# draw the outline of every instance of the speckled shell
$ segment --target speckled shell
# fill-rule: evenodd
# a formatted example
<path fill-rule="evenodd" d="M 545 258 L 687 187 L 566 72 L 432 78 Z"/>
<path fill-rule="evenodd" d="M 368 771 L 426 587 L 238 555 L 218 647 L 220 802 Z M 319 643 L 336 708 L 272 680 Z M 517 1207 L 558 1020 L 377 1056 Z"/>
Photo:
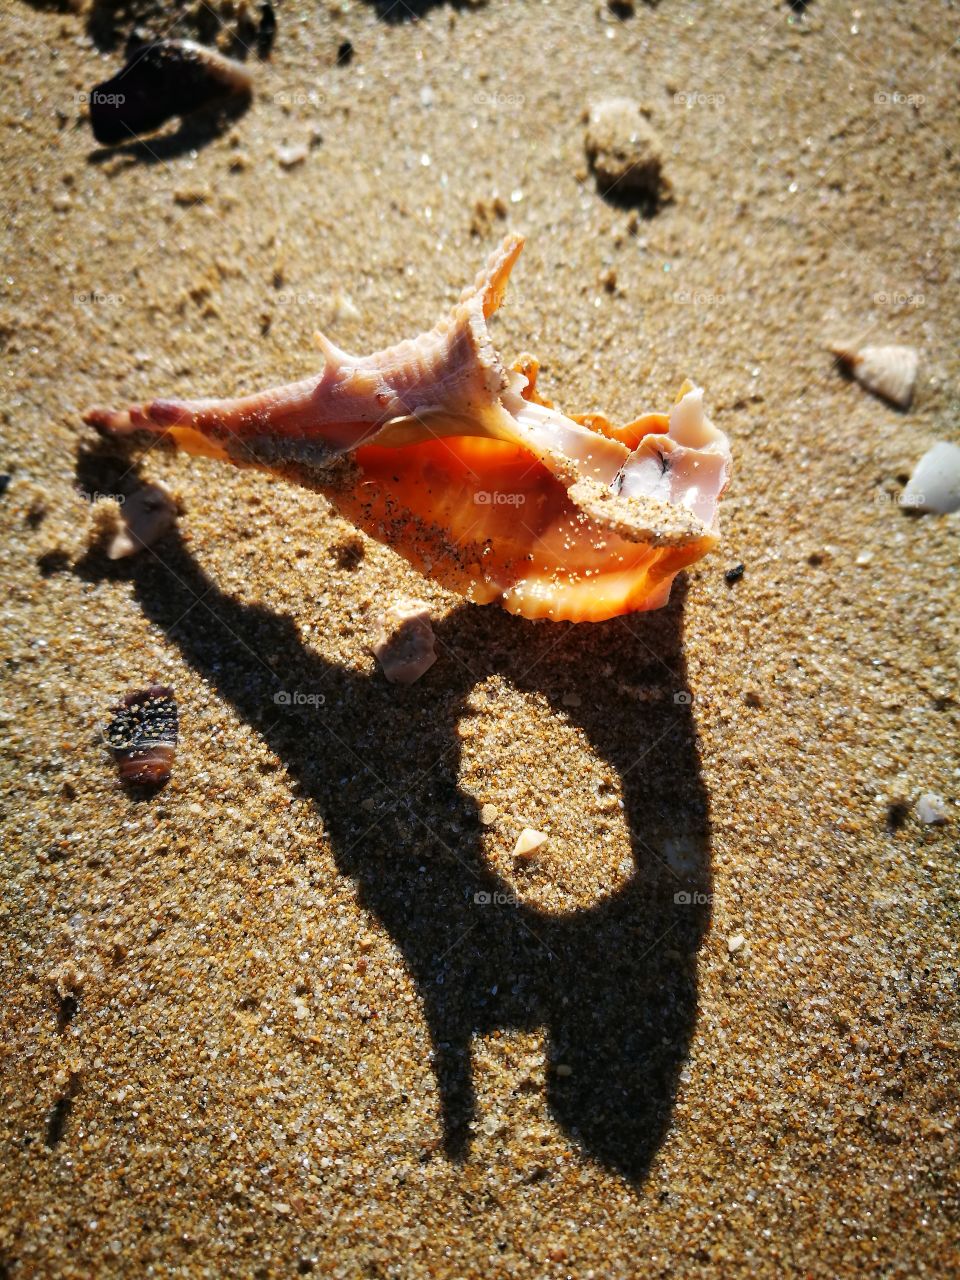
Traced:
<path fill-rule="evenodd" d="M 166 686 L 155 685 L 128 694 L 112 709 L 113 717 L 106 730 L 106 739 L 115 760 L 121 780 L 131 786 L 159 786 L 166 782 L 171 773 L 178 737 L 178 710 L 173 690 Z"/>

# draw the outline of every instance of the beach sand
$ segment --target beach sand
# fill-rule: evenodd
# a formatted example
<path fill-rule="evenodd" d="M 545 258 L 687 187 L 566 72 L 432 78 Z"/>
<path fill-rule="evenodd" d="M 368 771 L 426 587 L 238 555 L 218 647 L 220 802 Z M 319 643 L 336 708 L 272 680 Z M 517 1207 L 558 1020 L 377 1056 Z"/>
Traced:
<path fill-rule="evenodd" d="M 957 273 L 958 13 L 952 5 L 698 4 L 669 0 L 622 18 L 579 2 L 424 7 L 420 19 L 361 3 L 284 3 L 250 109 L 220 130 L 100 152 L 81 96 L 121 67 L 124 38 L 169 29 L 170 11 L 59 10 L 10 0 L 2 55 L 3 329 L 3 745 L 0 1276 L 522 1277 L 959 1275 L 956 1116 L 958 516 L 908 515 L 897 499 L 915 463 L 936 439 L 960 440 Z M 79 419 L 87 404 L 249 391 L 316 370 L 315 328 L 350 350 L 372 350 L 433 324 L 504 232 L 529 237 L 494 332 L 505 354 L 538 353 L 542 389 L 568 411 L 602 410 L 618 421 L 669 405 L 685 377 L 696 379 L 735 453 L 721 546 L 682 578 L 667 609 L 597 625 L 535 624 L 460 602 L 338 518 L 319 495 L 157 447 L 121 463 Z M 640 99 L 661 138 L 674 199 L 649 218 L 600 197 L 584 157 L 584 109 L 617 93 Z M 158 681 L 176 689 L 182 733 L 170 784 L 149 799 L 122 790 L 101 733 L 121 695 Z M 380 610 L 405 595 L 432 606 L 439 661 L 411 688 L 388 686 L 369 651 Z M 167 484 L 182 508 L 176 533 L 130 560 L 108 562 L 100 545 L 110 503 L 139 477 Z M 921 354 L 915 405 L 900 414 L 839 374 L 824 344 L 843 339 L 912 344 Z M 511 853 L 525 825 L 550 837 L 527 865 Z M 926 791 L 943 797 L 947 822 L 925 826 L 915 804 Z M 202 4 L 173 31 L 210 37 Z"/>

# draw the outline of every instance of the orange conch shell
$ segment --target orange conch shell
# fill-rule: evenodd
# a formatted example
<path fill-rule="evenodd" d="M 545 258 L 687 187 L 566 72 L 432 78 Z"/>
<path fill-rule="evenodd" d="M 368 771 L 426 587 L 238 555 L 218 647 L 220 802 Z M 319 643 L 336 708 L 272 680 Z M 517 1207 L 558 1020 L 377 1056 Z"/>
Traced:
<path fill-rule="evenodd" d="M 704 415 L 701 391 L 686 383 L 670 414 L 651 414 L 619 429 L 600 416 L 566 417 L 536 392 L 537 361 L 528 356 L 507 368 L 493 345 L 486 322 L 500 305 L 507 280 L 524 242 L 519 235 L 508 235 L 449 315 L 429 332 L 367 357 L 354 357 L 319 336 L 326 364 L 320 375 L 238 400 L 157 401 L 119 413 L 93 409 L 84 418 L 109 433 L 165 432 L 190 452 L 267 470 L 325 494 L 348 520 L 405 556 L 420 571 L 478 603 L 497 602 L 523 617 L 594 621 L 663 605 L 675 574 L 705 554 L 718 540 L 717 506 L 730 472 L 728 439 Z"/>

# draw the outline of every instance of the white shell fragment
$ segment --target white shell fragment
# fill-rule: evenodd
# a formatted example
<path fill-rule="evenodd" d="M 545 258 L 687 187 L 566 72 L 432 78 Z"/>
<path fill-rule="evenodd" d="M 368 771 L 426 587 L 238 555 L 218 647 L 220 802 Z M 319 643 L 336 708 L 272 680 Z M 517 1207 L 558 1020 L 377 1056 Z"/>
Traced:
<path fill-rule="evenodd" d="M 941 441 L 932 446 L 923 456 L 915 467 L 901 498 L 901 505 L 921 511 L 935 512 L 942 514 L 954 512 L 960 509 L 960 446 L 953 443 Z"/>
<path fill-rule="evenodd" d="M 435 642 L 428 606 L 420 601 L 407 599 L 398 601 L 380 617 L 380 631 L 371 646 L 388 682 L 409 685 L 419 679 L 436 661 Z"/>
<path fill-rule="evenodd" d="M 168 490 L 159 484 L 151 483 L 142 485 L 126 498 L 120 510 L 121 524 L 109 545 L 107 555 L 112 561 L 133 555 L 157 541 L 174 526 L 177 514 L 177 508 Z"/>
<path fill-rule="evenodd" d="M 514 848 L 514 856 L 524 859 L 528 859 L 548 840 L 548 836 L 544 833 L 528 827 L 521 831 Z"/>
<path fill-rule="evenodd" d="M 285 169 L 290 169 L 305 162 L 309 154 L 308 146 L 304 143 L 290 145 L 278 146 L 275 153 L 280 166 Z"/>
<path fill-rule="evenodd" d="M 946 803 L 943 798 L 933 792 L 927 792 L 920 795 L 917 802 L 916 810 L 918 819 L 926 825 L 937 825 L 947 823 L 948 815 Z"/>
<path fill-rule="evenodd" d="M 915 348 L 897 345 L 881 346 L 870 346 L 859 349 L 842 345 L 834 345 L 829 348 L 862 386 L 901 409 L 908 409 L 912 401 L 918 369 L 918 355 Z"/>

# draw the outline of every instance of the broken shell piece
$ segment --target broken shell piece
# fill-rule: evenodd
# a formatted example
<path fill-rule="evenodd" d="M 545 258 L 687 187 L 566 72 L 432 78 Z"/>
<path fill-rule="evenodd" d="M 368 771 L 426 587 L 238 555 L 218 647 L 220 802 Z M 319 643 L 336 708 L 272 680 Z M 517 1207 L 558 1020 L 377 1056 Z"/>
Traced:
<path fill-rule="evenodd" d="M 309 153 L 307 145 L 303 143 L 288 145 L 284 145 L 276 147 L 276 156 L 281 168 L 290 169 L 305 162 Z"/>
<path fill-rule="evenodd" d="M 133 555 L 156 542 L 174 526 L 177 510 L 172 497 L 161 484 L 143 484 L 127 497 L 120 510 L 121 524 L 109 545 L 107 555 L 112 561 Z"/>
<path fill-rule="evenodd" d="M 842 364 L 862 386 L 901 409 L 909 408 L 913 396 L 918 367 L 918 354 L 914 348 L 896 345 L 884 346 L 870 346 L 859 349 L 835 344 L 829 348 Z"/>
<path fill-rule="evenodd" d="M 106 145 L 113 145 L 156 130 L 171 118 L 185 115 L 227 96 L 249 96 L 253 87 L 253 76 L 243 65 L 225 57 L 215 50 L 188 40 L 162 40 L 137 49 L 124 67 L 115 77 L 96 86 L 90 95 L 90 119 L 96 141 Z"/>
<path fill-rule="evenodd" d="M 920 795 L 917 802 L 916 810 L 918 819 L 926 825 L 939 825 L 947 823 L 949 817 L 946 804 L 943 798 L 935 793 L 927 792 Z"/>
<path fill-rule="evenodd" d="M 428 606 L 416 600 L 401 600 L 380 618 L 380 633 L 371 647 L 389 682 L 408 685 L 418 680 L 436 662 L 435 641 Z"/>
<path fill-rule="evenodd" d="M 960 510 L 960 446 L 953 443 L 941 441 L 932 446 L 918 462 L 901 497 L 901 505 L 916 510 L 945 514 Z"/>
<path fill-rule="evenodd" d="M 523 239 L 510 234 L 451 311 L 431 332 L 365 357 L 350 355 L 319 335 L 324 371 L 288 385 L 233 400 L 157 400 L 121 411 L 90 408 L 84 419 L 108 434 L 163 433 L 192 453 L 264 470 L 323 493 L 344 517 L 406 557 L 418 570 L 477 603 L 500 602 L 507 610 L 531 618 L 593 622 L 666 604 L 675 574 L 701 558 L 718 540 L 718 505 L 729 479 L 731 459 L 727 437 L 706 417 L 701 390 L 686 382 L 669 414 L 650 413 L 619 429 L 597 414 L 569 418 L 536 392 L 537 362 L 528 356 L 507 367 L 493 345 L 487 322 L 500 305 Z"/>
<path fill-rule="evenodd" d="M 155 685 L 126 695 L 116 707 L 112 708 L 113 716 L 105 735 L 123 782 L 136 786 L 159 786 L 170 777 L 178 736 L 178 711 L 173 690 L 166 686 Z"/>
<path fill-rule="evenodd" d="M 356 321 L 362 318 L 360 311 L 349 294 L 338 288 L 334 292 L 330 300 L 329 315 L 330 321 L 335 324 L 344 321 Z"/>
<path fill-rule="evenodd" d="M 522 830 L 516 842 L 514 849 L 514 856 L 528 861 L 538 849 L 547 842 L 548 836 L 544 833 L 528 827 Z"/>

